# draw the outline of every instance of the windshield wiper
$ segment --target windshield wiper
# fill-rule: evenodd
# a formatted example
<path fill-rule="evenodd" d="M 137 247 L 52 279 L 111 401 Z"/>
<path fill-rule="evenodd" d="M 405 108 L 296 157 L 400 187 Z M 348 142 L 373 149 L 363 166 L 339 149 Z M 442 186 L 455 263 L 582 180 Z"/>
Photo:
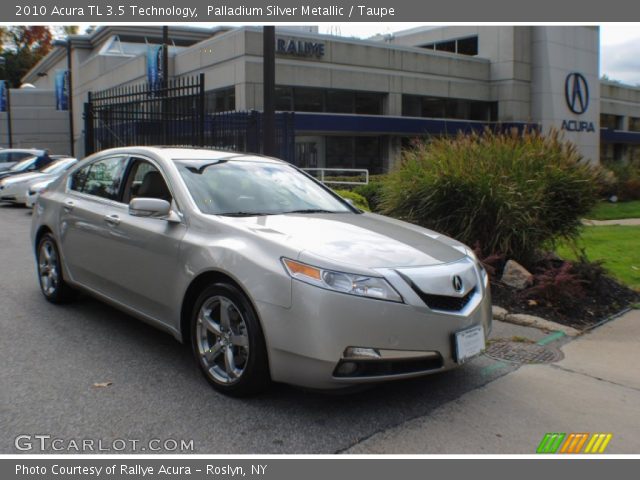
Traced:
<path fill-rule="evenodd" d="M 226 163 L 229 161 L 225 159 L 221 159 L 210 163 L 208 163 L 199 167 L 187 166 L 186 168 L 192 173 L 200 175 L 201 174 L 208 168 L 212 166 L 214 166 Z"/>
<path fill-rule="evenodd" d="M 283 214 L 300 213 L 342 213 L 340 212 L 335 211 L 320 209 L 298 209 L 300 210 L 296 210 L 283 212 Z"/>
<path fill-rule="evenodd" d="M 235 217 L 254 216 L 258 216 L 273 215 L 273 213 L 265 212 L 253 212 L 243 211 L 240 211 L 236 212 L 231 212 L 217 213 L 216 215 Z"/>

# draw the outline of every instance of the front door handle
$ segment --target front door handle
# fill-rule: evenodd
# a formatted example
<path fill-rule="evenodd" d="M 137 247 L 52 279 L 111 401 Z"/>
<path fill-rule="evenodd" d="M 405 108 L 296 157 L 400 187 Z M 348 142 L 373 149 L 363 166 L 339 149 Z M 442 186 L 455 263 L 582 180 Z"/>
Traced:
<path fill-rule="evenodd" d="M 63 208 L 65 212 L 69 213 L 73 210 L 74 206 L 74 202 L 70 200 L 66 200 L 64 203 Z"/>
<path fill-rule="evenodd" d="M 110 225 L 115 226 L 119 225 L 120 221 L 120 219 L 117 215 L 113 214 L 112 215 L 108 215 L 104 216 L 104 220 Z"/>

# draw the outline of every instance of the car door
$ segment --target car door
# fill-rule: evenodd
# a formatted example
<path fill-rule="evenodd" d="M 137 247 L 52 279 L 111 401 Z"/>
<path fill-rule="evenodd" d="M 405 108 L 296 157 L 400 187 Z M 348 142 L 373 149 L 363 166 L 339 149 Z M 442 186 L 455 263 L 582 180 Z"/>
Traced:
<path fill-rule="evenodd" d="M 111 296 L 116 293 L 115 285 L 109 280 L 113 262 L 117 260 L 111 251 L 112 221 L 108 216 L 117 211 L 122 215 L 126 214 L 127 207 L 120 202 L 121 188 L 128 160 L 127 155 L 114 155 L 99 159 L 77 170 L 70 175 L 70 180 L 61 206 L 59 218 L 60 245 L 64 261 L 71 280 L 100 293 Z"/>
<path fill-rule="evenodd" d="M 177 278 L 183 267 L 179 259 L 181 241 L 185 234 L 186 227 L 178 214 L 172 222 L 166 219 L 142 217 L 130 215 L 127 208 L 122 209 L 120 205 L 127 205 L 132 198 L 139 197 L 164 199 L 172 203 L 174 212 L 178 210 L 165 175 L 157 163 L 150 159 L 137 157 L 131 158 L 122 189 L 122 204 L 110 206 L 105 213 L 113 219 L 108 224 L 109 234 L 107 244 L 109 255 L 109 265 L 103 268 L 104 281 L 109 285 L 117 299 L 133 309 L 168 325 L 172 323 L 171 312 L 175 311 L 175 289 L 173 279 Z"/>

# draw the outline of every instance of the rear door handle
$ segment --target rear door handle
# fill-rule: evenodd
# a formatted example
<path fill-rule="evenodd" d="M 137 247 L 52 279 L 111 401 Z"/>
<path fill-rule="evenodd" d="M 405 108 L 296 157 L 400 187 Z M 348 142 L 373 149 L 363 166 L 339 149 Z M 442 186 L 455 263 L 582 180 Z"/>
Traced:
<path fill-rule="evenodd" d="M 104 216 L 104 219 L 109 225 L 116 226 L 120 224 L 120 220 L 118 216 L 114 214 L 110 215 L 108 215 Z"/>
<path fill-rule="evenodd" d="M 63 207 L 64 211 L 68 213 L 72 211 L 74 207 L 74 202 L 70 200 L 66 200 L 64 203 Z"/>

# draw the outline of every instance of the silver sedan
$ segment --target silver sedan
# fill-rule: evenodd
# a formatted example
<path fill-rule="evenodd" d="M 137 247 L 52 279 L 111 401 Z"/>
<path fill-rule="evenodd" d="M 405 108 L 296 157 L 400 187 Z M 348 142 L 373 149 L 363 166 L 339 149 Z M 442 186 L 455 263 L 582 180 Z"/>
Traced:
<path fill-rule="evenodd" d="M 46 299 L 55 304 L 72 299 L 76 290 L 83 290 L 189 343 L 205 378 L 218 390 L 231 395 L 246 395 L 262 390 L 273 380 L 322 390 L 418 376 L 455 368 L 482 352 L 491 327 L 491 306 L 487 274 L 468 247 L 439 233 L 380 215 L 364 213 L 291 164 L 262 156 L 198 149 L 134 147 L 103 151 L 82 161 L 50 185 L 35 203 L 32 230 L 40 287 Z"/>

